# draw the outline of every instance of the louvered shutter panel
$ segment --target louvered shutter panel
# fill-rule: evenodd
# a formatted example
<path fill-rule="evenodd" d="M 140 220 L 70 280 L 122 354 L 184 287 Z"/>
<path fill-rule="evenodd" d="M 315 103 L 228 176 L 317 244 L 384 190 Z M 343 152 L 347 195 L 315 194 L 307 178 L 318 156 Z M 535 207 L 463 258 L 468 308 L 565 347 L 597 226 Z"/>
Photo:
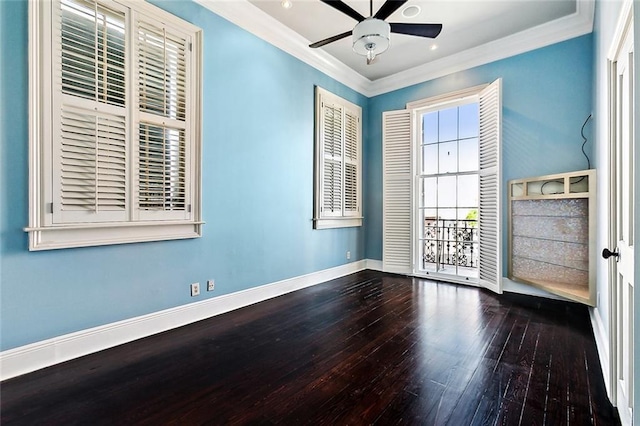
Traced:
<path fill-rule="evenodd" d="M 139 137 L 139 173 L 138 177 L 139 183 L 138 200 L 140 209 L 150 211 L 184 211 L 186 207 L 186 193 L 185 136 L 183 131 L 156 125 L 141 123 Z"/>
<path fill-rule="evenodd" d="M 411 204 L 412 184 L 411 155 L 411 122 L 412 112 L 407 110 L 383 112 L 383 271 L 410 274 L 412 270 Z"/>
<path fill-rule="evenodd" d="M 60 20 L 61 38 L 55 43 L 57 56 L 61 57 L 61 74 L 57 76 L 60 80 L 63 93 L 73 96 L 112 105 L 125 106 L 126 85 L 125 70 L 125 13 L 88 0 L 63 0 L 60 4 Z"/>
<path fill-rule="evenodd" d="M 186 141 L 189 122 L 186 95 L 188 91 L 190 60 L 188 36 L 183 36 L 159 23 L 144 20 L 137 23 L 138 92 L 138 106 L 140 117 L 138 132 L 139 139 L 137 181 L 137 202 L 139 219 L 148 220 L 177 220 L 189 218 L 190 188 L 187 184 L 190 168 L 190 153 Z"/>
<path fill-rule="evenodd" d="M 320 190 L 322 195 L 321 214 L 322 217 L 335 217 L 342 216 L 343 202 L 343 134 L 344 130 L 343 115 L 343 108 L 337 105 L 332 104 L 323 99 L 321 104 L 322 112 L 321 134 L 322 146 L 321 154 L 323 159 L 321 186 Z"/>
<path fill-rule="evenodd" d="M 480 285 L 498 293 L 502 293 L 501 241 L 500 218 L 501 175 L 500 171 L 501 131 L 501 80 L 497 80 L 481 92 L 479 98 L 480 130 L 479 145 L 480 179 L 479 198 L 479 279 Z"/>
<path fill-rule="evenodd" d="M 140 111 L 185 122 L 186 118 L 186 104 L 188 52 L 188 42 L 185 36 L 175 34 L 165 27 L 143 21 L 138 21 L 138 82 L 139 107 Z"/>
<path fill-rule="evenodd" d="M 360 214 L 359 210 L 360 206 L 359 193 L 359 169 L 358 171 L 360 157 L 359 148 L 359 137 L 360 133 L 359 128 L 360 124 L 358 115 L 352 111 L 346 110 L 345 115 L 344 148 L 344 216 L 357 216 Z"/>
<path fill-rule="evenodd" d="M 127 132 L 125 54 L 125 12 L 114 7 L 107 7 L 92 1 L 74 0 L 63 0 L 55 10 L 54 23 L 60 30 L 60 36 L 53 39 L 53 83 L 56 88 L 53 100 L 53 186 L 53 222 L 58 224 L 104 222 L 127 220 L 127 199 L 126 146 Z"/>

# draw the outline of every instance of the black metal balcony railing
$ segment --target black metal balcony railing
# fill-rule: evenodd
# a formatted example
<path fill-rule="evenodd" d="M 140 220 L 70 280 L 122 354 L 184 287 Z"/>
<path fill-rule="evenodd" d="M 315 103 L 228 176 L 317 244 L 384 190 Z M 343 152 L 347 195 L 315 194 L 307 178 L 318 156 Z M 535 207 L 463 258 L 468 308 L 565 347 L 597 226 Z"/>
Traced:
<path fill-rule="evenodd" d="M 478 267 L 478 224 L 477 220 L 451 220 L 445 219 L 425 218 L 424 225 L 423 256 L 423 268 L 428 264 L 447 265 L 469 267 Z"/>

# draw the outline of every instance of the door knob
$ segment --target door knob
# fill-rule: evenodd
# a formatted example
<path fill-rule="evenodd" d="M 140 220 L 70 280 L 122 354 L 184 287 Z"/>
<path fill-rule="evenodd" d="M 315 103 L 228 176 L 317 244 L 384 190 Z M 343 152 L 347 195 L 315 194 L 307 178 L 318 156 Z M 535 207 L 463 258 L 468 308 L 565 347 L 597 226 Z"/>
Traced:
<path fill-rule="evenodd" d="M 609 248 L 604 248 L 602 252 L 602 256 L 604 259 L 608 259 L 609 257 L 613 256 L 617 259 L 616 260 L 619 258 L 619 253 L 616 248 L 613 252 L 608 249 Z"/>

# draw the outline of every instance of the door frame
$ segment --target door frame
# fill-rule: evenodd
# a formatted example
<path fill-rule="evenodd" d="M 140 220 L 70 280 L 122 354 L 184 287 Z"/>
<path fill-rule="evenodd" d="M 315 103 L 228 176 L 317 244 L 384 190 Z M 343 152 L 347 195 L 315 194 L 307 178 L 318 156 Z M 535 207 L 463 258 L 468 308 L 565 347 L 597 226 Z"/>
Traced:
<path fill-rule="evenodd" d="M 616 144 L 617 132 L 617 97 L 616 60 L 629 31 L 633 31 L 633 0 L 626 0 L 623 4 L 619 15 L 614 34 L 607 57 L 608 112 L 608 133 L 607 148 L 609 172 L 607 176 L 607 187 L 609 191 L 608 199 L 609 203 L 608 213 L 607 248 L 614 249 L 617 245 L 617 225 L 616 221 L 618 217 L 617 204 L 617 148 Z M 607 283 L 609 311 L 608 315 L 609 325 L 608 347 L 609 351 L 608 368 L 607 386 L 612 404 L 618 407 L 618 385 L 617 381 L 618 355 L 617 337 L 618 333 L 618 316 L 617 301 L 618 297 L 617 278 L 617 262 L 609 261 L 607 265 L 608 272 L 607 277 Z M 631 76 L 632 84 L 636 78 Z M 633 421 L 627 417 L 626 421 Z M 624 425 L 625 419 L 621 418 Z"/>

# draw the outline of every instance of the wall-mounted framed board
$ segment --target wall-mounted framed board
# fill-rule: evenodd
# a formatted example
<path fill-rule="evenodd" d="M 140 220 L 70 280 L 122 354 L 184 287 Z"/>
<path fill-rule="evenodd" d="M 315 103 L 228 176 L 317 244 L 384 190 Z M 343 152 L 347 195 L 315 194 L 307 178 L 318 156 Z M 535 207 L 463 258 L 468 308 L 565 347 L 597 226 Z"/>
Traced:
<path fill-rule="evenodd" d="M 596 248 L 595 244 L 596 182 L 596 170 L 584 170 L 573 172 L 512 180 L 508 184 L 509 233 L 508 242 L 508 276 L 512 280 L 529 284 L 565 298 L 592 306 L 596 305 L 595 271 Z"/>

